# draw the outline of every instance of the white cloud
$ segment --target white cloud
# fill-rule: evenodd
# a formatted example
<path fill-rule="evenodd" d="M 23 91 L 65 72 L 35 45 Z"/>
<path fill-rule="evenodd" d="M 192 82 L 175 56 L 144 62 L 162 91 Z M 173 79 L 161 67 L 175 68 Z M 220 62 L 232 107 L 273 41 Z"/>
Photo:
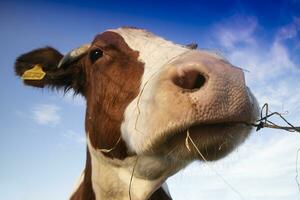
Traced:
<path fill-rule="evenodd" d="M 284 40 L 295 38 L 300 30 L 300 18 L 294 18 L 292 22 L 280 28 L 274 35 L 274 40 L 268 44 L 262 43 L 261 38 L 256 37 L 257 28 L 262 29 L 259 25 L 255 17 L 236 15 L 215 25 L 211 31 L 215 33 L 212 38 L 215 45 L 220 46 L 224 53 L 226 58 L 234 64 L 250 71 L 247 78 L 251 81 L 255 82 L 264 80 L 267 81 L 288 72 L 300 74 L 299 68 L 294 64 L 290 57 L 288 49 L 284 44 Z M 296 49 L 297 43 L 295 47 Z"/>
<path fill-rule="evenodd" d="M 214 30 L 216 34 L 215 36 L 221 46 L 228 48 L 232 48 L 240 44 L 255 44 L 255 40 L 252 36 L 257 26 L 257 23 L 256 18 L 249 16 L 236 15 L 232 17 L 228 19 L 227 19 L 221 23 L 215 25 Z"/>
<path fill-rule="evenodd" d="M 289 24 L 286 24 L 288 25 L 282 27 L 278 32 L 276 38 L 278 40 L 283 40 L 290 39 L 296 37 L 298 33 L 300 30 L 300 18 L 298 17 L 294 17 L 293 21 Z"/>
<path fill-rule="evenodd" d="M 290 57 L 288 50 L 282 43 L 278 41 L 274 41 L 269 48 L 255 47 L 257 46 L 250 46 L 242 48 L 236 48 L 228 51 L 226 58 L 230 61 L 235 65 L 239 66 L 250 71 L 250 73 L 246 73 L 246 77 L 250 84 L 256 83 L 264 83 L 262 84 L 268 83 L 275 78 L 279 76 L 282 77 L 282 75 L 290 74 L 294 73 L 293 76 L 300 73 L 299 69 L 297 67 L 293 62 Z"/>
<path fill-rule="evenodd" d="M 283 104 L 287 108 L 295 108 L 300 99 L 300 95 L 297 91 L 297 87 L 294 85 L 300 85 L 300 65 L 293 62 L 288 47 L 284 44 L 285 39 L 290 39 L 296 36 L 300 30 L 300 18 L 295 18 L 291 23 L 279 29 L 274 35 L 274 40 L 267 45 L 263 44 L 261 46 L 254 43 L 248 43 L 242 46 L 241 46 L 236 43 L 232 43 L 231 48 L 227 48 L 228 46 L 222 42 L 223 35 L 222 32 L 218 32 L 216 36 L 219 40 L 222 47 L 226 49 L 225 57 L 233 64 L 249 71 L 245 73 L 247 83 L 253 91 L 258 100 L 262 104 L 267 102 L 276 107 L 275 109 L 281 108 Z M 234 31 L 239 32 L 239 28 L 246 33 L 248 40 L 254 41 L 258 40 L 255 36 L 255 28 L 259 26 L 256 22 L 255 18 L 250 17 L 251 20 L 255 26 L 250 23 L 239 23 L 241 27 L 236 26 L 236 19 L 231 23 L 230 18 L 225 24 L 217 24 L 216 27 L 220 27 L 225 33 Z M 240 39 L 231 39 L 234 41 L 242 39 L 239 34 L 234 35 Z M 233 24 L 231 26 L 227 24 Z"/>
<path fill-rule="evenodd" d="M 33 117 L 32 115 L 33 120 L 39 124 L 44 125 L 56 125 L 60 123 L 61 119 L 59 112 L 60 108 L 58 106 L 49 104 L 42 104 L 35 106 L 32 110 Z"/>
<path fill-rule="evenodd" d="M 84 106 L 86 105 L 86 101 L 85 101 L 84 97 L 83 97 L 80 95 L 75 95 L 75 97 L 73 91 L 71 91 L 67 93 L 62 95 L 63 96 L 63 100 L 66 102 L 76 106 Z"/>
<path fill-rule="evenodd" d="M 84 134 L 81 134 L 72 130 L 67 130 L 67 131 L 63 133 L 63 136 L 71 141 L 73 141 L 80 144 L 84 144 L 86 143 L 86 139 Z"/>

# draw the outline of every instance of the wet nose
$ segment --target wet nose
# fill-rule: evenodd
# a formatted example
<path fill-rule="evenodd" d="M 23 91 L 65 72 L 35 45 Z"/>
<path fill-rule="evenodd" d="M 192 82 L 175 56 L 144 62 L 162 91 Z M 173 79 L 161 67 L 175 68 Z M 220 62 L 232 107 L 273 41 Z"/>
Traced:
<path fill-rule="evenodd" d="M 194 106 L 194 108 L 199 115 L 203 115 L 202 119 L 207 122 L 230 121 L 250 121 L 252 111 L 251 98 L 248 89 L 245 83 L 244 74 L 242 70 L 232 65 L 218 55 L 209 52 L 191 51 L 170 64 L 169 73 L 172 84 L 180 90 L 185 92 L 190 98 L 191 102 Z"/>
<path fill-rule="evenodd" d="M 219 56 L 212 53 L 204 52 L 193 51 L 189 53 L 178 59 L 171 64 L 171 75 L 170 77 L 172 81 L 177 87 L 195 92 L 202 89 L 206 85 L 214 91 L 218 86 L 218 91 L 223 90 L 222 88 L 230 88 L 230 90 L 237 88 L 244 88 L 245 86 L 244 74 L 241 69 L 233 66 Z"/>
<path fill-rule="evenodd" d="M 205 83 L 207 80 L 207 79 L 203 73 L 195 67 L 191 66 L 188 66 L 178 67 L 176 72 L 174 76 L 172 78 L 173 83 L 177 86 L 183 89 L 194 90 L 200 89 Z"/>

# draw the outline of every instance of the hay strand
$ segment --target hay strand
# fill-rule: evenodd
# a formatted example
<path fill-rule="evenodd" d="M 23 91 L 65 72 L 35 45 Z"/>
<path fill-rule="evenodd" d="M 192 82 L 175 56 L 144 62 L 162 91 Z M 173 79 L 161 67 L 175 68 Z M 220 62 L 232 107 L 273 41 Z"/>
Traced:
<path fill-rule="evenodd" d="M 132 200 L 131 192 L 131 188 L 134 174 L 136 166 L 138 161 L 138 157 L 137 157 L 135 162 L 133 168 L 130 179 L 129 187 L 128 191 L 129 199 Z"/>
<path fill-rule="evenodd" d="M 114 150 L 115 150 L 117 146 L 120 142 L 121 140 L 121 135 L 119 138 L 112 148 L 108 149 L 104 149 L 104 148 L 98 150 L 104 153 L 109 153 Z"/>

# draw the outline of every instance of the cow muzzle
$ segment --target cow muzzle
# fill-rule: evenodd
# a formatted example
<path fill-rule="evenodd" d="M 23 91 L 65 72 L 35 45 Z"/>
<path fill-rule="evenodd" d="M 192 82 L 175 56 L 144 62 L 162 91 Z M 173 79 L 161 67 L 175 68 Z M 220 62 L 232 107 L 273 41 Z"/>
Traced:
<path fill-rule="evenodd" d="M 216 160 L 226 155 L 246 139 L 251 130 L 250 124 L 254 122 L 258 115 L 258 103 L 246 85 L 243 70 L 230 64 L 219 56 L 212 53 L 193 50 L 179 57 L 165 67 L 165 71 L 162 72 L 156 83 L 155 98 L 154 102 L 159 102 L 159 105 L 152 105 L 152 112 L 147 121 L 153 127 L 157 127 L 150 138 L 151 143 L 150 150 L 156 151 L 170 155 L 170 149 L 179 149 L 171 155 L 181 159 L 192 159 L 199 158 L 196 152 L 192 153 L 186 152 L 185 139 L 188 130 L 200 150 L 205 152 L 204 154 L 207 160 Z"/>

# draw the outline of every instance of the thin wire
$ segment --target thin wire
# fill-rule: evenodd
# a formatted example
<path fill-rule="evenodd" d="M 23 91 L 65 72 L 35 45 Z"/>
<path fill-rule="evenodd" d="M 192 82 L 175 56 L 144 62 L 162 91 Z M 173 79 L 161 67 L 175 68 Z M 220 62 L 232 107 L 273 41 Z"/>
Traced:
<path fill-rule="evenodd" d="M 109 153 L 114 150 L 115 150 L 117 146 L 120 142 L 121 140 L 121 135 L 113 147 L 109 149 L 106 149 L 102 148 L 104 149 L 100 149 L 98 150 L 104 153 Z"/>
<path fill-rule="evenodd" d="M 298 169 L 298 160 L 300 149 L 300 147 L 297 151 L 296 160 L 296 173 L 295 180 L 297 184 L 298 188 L 299 193 L 300 191 L 300 184 L 298 178 L 299 174 Z"/>
<path fill-rule="evenodd" d="M 249 124 L 251 125 L 255 127 L 256 127 L 256 131 L 258 131 L 262 129 L 263 128 L 268 128 L 279 129 L 284 130 L 290 132 L 299 132 L 300 134 L 300 127 L 292 125 L 288 120 L 283 117 L 281 113 L 275 112 L 273 112 L 269 114 L 269 106 L 266 102 L 262 107 L 260 115 L 260 119 L 256 121 L 258 123 Z M 271 117 L 275 115 L 278 116 L 289 126 L 281 126 L 269 120 L 270 116 Z M 265 110 L 265 115 L 263 115 L 263 113 Z"/>
<path fill-rule="evenodd" d="M 220 178 L 221 178 L 224 183 L 234 192 L 241 198 L 239 199 L 245 199 L 242 194 L 231 185 L 217 170 L 212 167 L 213 166 L 208 165 L 211 170 L 214 171 L 215 174 Z M 193 146 L 204 161 L 208 163 L 207 159 L 204 156 L 200 151 L 190 136 L 189 130 L 187 130 L 187 136 L 185 142 L 187 148 L 191 153 L 191 149 L 189 145 L 189 142 L 191 142 Z"/>
<path fill-rule="evenodd" d="M 133 167 L 132 173 L 130 178 L 129 189 L 128 193 L 129 195 L 129 199 L 131 200 L 132 199 L 131 194 L 131 187 L 133 179 L 135 169 L 137 164 L 138 158 L 137 156 L 135 163 Z"/>

